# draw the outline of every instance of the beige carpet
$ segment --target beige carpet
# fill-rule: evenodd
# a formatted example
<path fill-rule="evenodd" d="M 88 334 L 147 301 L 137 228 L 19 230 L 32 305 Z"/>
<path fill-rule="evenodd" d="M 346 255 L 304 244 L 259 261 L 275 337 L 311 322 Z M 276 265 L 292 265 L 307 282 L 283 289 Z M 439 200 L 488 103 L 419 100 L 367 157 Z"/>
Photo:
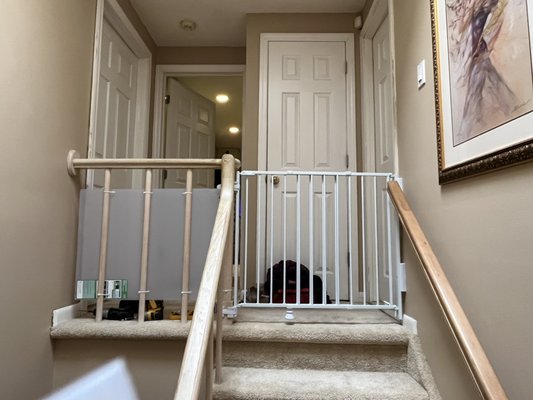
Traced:
<path fill-rule="evenodd" d="M 428 393 L 412 378 L 406 373 L 378 373 L 335 371 L 301 370 L 251 369 L 226 367 L 223 371 L 223 384 L 217 386 L 215 400 L 232 400 L 236 399 L 249 400 L 314 400 L 337 399 L 394 400 L 429 400 Z"/>
<path fill-rule="evenodd" d="M 315 312 L 311 310 L 294 310 L 295 318 L 294 323 L 288 324 L 284 321 L 284 309 L 265 310 L 244 310 L 233 324 L 224 327 L 223 365 L 223 384 L 215 385 L 214 400 L 316 400 L 320 399 L 395 400 L 417 399 L 437 400 L 441 399 L 417 338 L 387 315 L 379 311 L 350 311 L 351 315 L 337 311 Z M 352 322 L 347 324 L 348 316 Z M 334 321 L 343 320 L 340 324 Z"/>

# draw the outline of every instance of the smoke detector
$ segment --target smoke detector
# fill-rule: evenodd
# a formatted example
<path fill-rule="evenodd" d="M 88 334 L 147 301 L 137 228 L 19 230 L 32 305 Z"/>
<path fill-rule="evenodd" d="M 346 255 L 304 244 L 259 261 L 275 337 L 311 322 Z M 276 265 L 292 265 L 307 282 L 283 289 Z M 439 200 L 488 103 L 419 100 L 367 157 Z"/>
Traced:
<path fill-rule="evenodd" d="M 179 22 L 180 27 L 184 30 L 188 32 L 190 32 L 195 31 L 197 27 L 197 23 L 195 21 L 188 19 L 184 19 Z"/>

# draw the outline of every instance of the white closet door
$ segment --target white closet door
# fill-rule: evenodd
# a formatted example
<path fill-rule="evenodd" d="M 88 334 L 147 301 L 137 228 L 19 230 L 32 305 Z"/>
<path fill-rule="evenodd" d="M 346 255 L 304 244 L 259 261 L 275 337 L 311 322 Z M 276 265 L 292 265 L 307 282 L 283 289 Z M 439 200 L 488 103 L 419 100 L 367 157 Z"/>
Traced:
<path fill-rule="evenodd" d="M 215 119 L 216 107 L 213 102 L 185 87 L 178 80 L 170 78 L 167 83 L 167 92 L 170 97 L 166 110 L 165 151 L 165 158 L 215 158 Z M 164 187 L 169 188 L 185 187 L 186 174 L 185 170 L 168 170 L 164 182 Z M 214 172 L 207 170 L 198 170 L 193 173 L 193 187 L 213 188 L 214 183 Z"/>
<path fill-rule="evenodd" d="M 104 19 L 103 26 L 99 84 L 95 130 L 94 135 L 94 158 L 123 158 L 134 157 L 135 135 L 135 119 L 136 107 L 138 59 L 113 28 Z M 132 186 L 133 172 L 124 170 L 114 170 L 112 178 L 112 184 L 114 188 L 128 188 Z M 103 186 L 103 171 L 95 171 L 94 176 L 94 186 L 99 187 Z"/>

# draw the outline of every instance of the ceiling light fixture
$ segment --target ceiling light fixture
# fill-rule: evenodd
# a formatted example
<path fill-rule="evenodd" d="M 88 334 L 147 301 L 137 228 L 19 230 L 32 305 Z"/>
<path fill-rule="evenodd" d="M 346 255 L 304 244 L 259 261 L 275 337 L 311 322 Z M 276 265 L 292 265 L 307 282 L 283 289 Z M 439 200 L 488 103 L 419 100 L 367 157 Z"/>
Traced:
<path fill-rule="evenodd" d="M 179 22 L 180 27 L 184 30 L 188 32 L 190 32 L 195 31 L 197 27 L 197 23 L 195 21 L 188 19 L 184 19 Z"/>
<path fill-rule="evenodd" d="M 240 131 L 241 130 L 237 127 L 233 126 L 228 129 L 230 133 L 235 134 L 239 133 Z"/>
<path fill-rule="evenodd" d="M 217 95 L 216 96 L 216 101 L 219 103 L 223 104 L 228 102 L 229 100 L 229 96 L 225 94 L 219 94 Z"/>

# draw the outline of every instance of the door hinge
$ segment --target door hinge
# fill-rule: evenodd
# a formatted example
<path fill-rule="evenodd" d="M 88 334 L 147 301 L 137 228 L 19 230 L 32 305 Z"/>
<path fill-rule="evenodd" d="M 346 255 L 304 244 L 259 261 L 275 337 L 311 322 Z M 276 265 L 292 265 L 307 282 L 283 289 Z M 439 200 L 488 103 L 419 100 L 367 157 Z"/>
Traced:
<path fill-rule="evenodd" d="M 347 170 L 349 167 L 349 156 L 347 153 L 345 159 L 346 165 Z"/>
<path fill-rule="evenodd" d="M 345 75 L 349 74 L 348 73 L 348 63 L 349 62 L 345 61 Z"/>
<path fill-rule="evenodd" d="M 170 95 L 165 95 L 164 100 L 165 104 L 169 104 L 170 102 Z"/>

